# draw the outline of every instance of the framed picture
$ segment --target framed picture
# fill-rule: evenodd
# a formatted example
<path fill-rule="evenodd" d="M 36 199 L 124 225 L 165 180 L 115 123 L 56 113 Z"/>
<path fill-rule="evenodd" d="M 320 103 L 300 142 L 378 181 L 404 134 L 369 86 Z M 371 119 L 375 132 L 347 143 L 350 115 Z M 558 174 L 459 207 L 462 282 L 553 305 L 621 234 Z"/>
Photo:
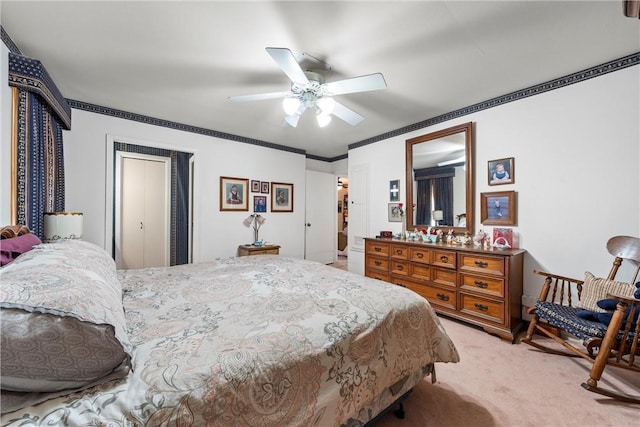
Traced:
<path fill-rule="evenodd" d="M 244 178 L 220 177 L 220 211 L 248 211 L 248 204 L 249 180 Z"/>
<path fill-rule="evenodd" d="M 515 182 L 514 173 L 514 157 L 507 158 L 488 161 L 488 181 L 489 185 L 494 185 L 511 184 Z"/>
<path fill-rule="evenodd" d="M 389 200 L 392 202 L 396 201 L 395 202 L 399 201 L 400 186 L 399 182 L 401 181 L 399 180 L 393 180 L 391 181 L 390 182 L 390 195 Z"/>
<path fill-rule="evenodd" d="M 516 191 L 506 191 L 502 192 L 481 193 L 481 223 L 484 225 L 516 225 Z"/>
<path fill-rule="evenodd" d="M 261 191 L 261 182 L 257 180 L 251 180 L 251 192 L 256 193 L 260 193 Z"/>
<path fill-rule="evenodd" d="M 402 222 L 402 217 L 400 214 L 400 208 L 398 207 L 398 203 L 388 203 L 388 221 L 391 222 Z"/>
<path fill-rule="evenodd" d="M 293 212 L 293 184 L 281 183 L 275 182 L 271 182 L 271 212 Z"/>
<path fill-rule="evenodd" d="M 268 194 L 269 194 L 269 187 L 270 183 L 268 182 L 262 181 L 261 184 L 261 193 Z"/>
<path fill-rule="evenodd" d="M 254 206 L 254 212 L 263 213 L 261 212 L 266 212 L 267 198 L 267 196 L 253 196 Z"/>

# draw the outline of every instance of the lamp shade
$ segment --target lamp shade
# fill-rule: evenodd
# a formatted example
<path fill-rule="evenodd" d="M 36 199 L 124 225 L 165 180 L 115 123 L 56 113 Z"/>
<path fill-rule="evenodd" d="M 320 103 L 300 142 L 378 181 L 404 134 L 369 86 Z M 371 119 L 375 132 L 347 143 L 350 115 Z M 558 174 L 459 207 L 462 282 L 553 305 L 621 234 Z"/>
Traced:
<path fill-rule="evenodd" d="M 443 211 L 441 210 L 434 210 L 433 213 L 433 219 L 436 221 L 441 221 L 443 218 Z"/>
<path fill-rule="evenodd" d="M 83 225 L 83 214 L 76 212 L 49 212 L 44 214 L 44 231 L 43 242 L 54 242 L 61 239 L 82 239 Z"/>

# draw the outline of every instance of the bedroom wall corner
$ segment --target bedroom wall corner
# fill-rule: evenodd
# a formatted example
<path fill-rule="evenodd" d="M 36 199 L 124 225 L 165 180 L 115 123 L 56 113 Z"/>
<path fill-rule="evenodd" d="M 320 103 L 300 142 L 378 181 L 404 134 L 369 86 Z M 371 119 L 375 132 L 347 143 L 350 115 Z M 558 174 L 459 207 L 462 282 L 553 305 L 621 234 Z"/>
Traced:
<path fill-rule="evenodd" d="M 8 60 L 9 50 L 3 41 L 0 45 L 0 142 L 0 180 L 1 184 L 0 199 L 0 224 L 5 225 L 11 225 L 11 133 L 12 91 L 8 84 Z"/>

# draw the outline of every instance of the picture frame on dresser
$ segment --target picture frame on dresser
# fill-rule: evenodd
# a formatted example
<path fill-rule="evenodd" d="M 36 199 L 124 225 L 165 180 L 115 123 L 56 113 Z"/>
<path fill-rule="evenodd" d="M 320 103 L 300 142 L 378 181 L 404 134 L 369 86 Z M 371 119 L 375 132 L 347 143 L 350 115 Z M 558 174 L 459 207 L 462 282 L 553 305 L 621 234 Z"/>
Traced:
<path fill-rule="evenodd" d="M 249 180 L 250 179 L 220 176 L 220 211 L 249 211 L 249 204 L 248 200 L 249 196 Z"/>
<path fill-rule="evenodd" d="M 516 225 L 516 191 L 504 191 L 502 192 L 488 192 L 480 194 L 481 209 L 480 217 L 482 225 Z"/>

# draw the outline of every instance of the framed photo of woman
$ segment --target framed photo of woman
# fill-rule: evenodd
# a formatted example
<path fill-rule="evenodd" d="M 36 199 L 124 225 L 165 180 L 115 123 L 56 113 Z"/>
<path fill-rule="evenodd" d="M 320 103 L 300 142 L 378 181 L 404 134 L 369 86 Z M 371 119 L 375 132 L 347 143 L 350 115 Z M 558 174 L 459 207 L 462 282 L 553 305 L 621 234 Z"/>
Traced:
<path fill-rule="evenodd" d="M 249 183 L 249 179 L 228 177 L 220 177 L 220 211 L 249 211 L 248 203 Z"/>
<path fill-rule="evenodd" d="M 293 212 L 293 184 L 273 182 L 271 182 L 271 212 Z"/>

